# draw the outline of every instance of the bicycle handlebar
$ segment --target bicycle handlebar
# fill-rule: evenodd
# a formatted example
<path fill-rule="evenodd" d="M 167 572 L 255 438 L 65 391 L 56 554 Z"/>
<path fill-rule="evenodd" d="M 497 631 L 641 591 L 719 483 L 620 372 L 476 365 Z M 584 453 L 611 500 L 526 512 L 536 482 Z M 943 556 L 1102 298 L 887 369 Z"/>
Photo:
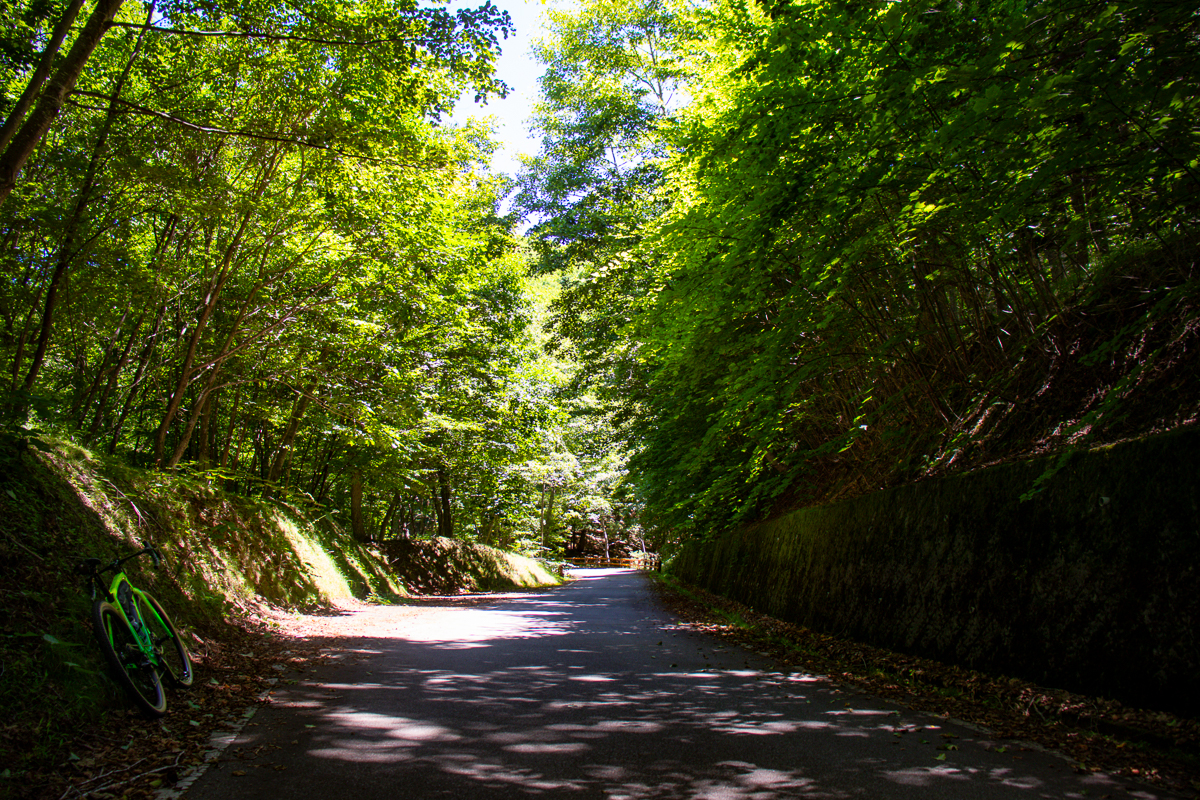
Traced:
<path fill-rule="evenodd" d="M 163 558 L 160 552 L 153 546 L 144 543 L 143 549 L 123 558 L 118 557 L 107 564 L 96 558 L 90 558 L 80 562 L 76 567 L 76 571 L 89 577 L 96 578 L 102 573 L 111 571 L 116 572 L 126 562 L 147 554 L 151 557 L 153 565 L 156 569 L 161 565 Z"/>

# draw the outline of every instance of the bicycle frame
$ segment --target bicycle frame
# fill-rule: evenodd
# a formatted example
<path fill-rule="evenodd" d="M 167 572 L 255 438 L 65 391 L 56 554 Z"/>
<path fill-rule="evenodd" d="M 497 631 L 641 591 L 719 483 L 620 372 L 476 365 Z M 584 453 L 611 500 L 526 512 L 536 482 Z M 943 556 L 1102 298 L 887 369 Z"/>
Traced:
<path fill-rule="evenodd" d="M 107 594 L 109 601 L 115 605 L 133 632 L 141 651 L 155 668 L 161 667 L 159 656 L 150 637 L 149 632 L 139 608 L 138 599 L 144 600 L 144 592 L 134 587 L 122 571 L 114 576 Z M 150 613 L 155 613 L 149 603 L 143 602 L 140 607 L 150 610 Z M 115 595 L 116 601 L 112 601 Z"/>
<path fill-rule="evenodd" d="M 106 600 L 115 607 L 133 633 L 140 652 L 156 670 L 163 666 L 140 609 L 148 609 L 150 613 L 154 614 L 158 623 L 166 627 L 163 620 L 159 618 L 153 604 L 147 601 L 145 592 L 133 586 L 119 565 L 149 552 L 156 564 L 161 560 L 159 554 L 152 548 L 147 548 L 128 557 L 114 561 L 92 574 L 94 600 L 98 589 L 102 590 Z M 107 588 L 100 583 L 99 572 L 116 570 Z"/>

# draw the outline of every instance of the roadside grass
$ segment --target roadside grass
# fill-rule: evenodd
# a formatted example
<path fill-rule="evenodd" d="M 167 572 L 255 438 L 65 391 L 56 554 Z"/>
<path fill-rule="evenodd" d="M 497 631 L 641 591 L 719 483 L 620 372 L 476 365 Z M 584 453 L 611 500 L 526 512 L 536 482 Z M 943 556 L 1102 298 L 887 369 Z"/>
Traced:
<path fill-rule="evenodd" d="M 9 441 L 0 441 L 0 519 L 4 519 L 0 558 L 7 567 L 0 574 L 0 592 L 6 612 L 0 626 L 0 797 L 45 797 L 47 776 L 79 774 L 86 769 L 88 754 L 133 722 L 127 697 L 109 675 L 93 637 L 91 588 L 75 567 L 89 556 L 106 560 L 135 551 L 144 540 L 164 549 L 168 562 L 156 573 L 145 558 L 125 565 L 132 582 L 156 595 L 183 631 L 201 669 L 242 633 L 241 621 L 229 615 L 235 604 L 223 593 L 201 584 L 181 568 L 171 541 L 144 516 L 161 507 L 138 494 L 139 487 L 108 464 L 69 443 L 54 441 L 47 453 Z M 143 524 L 110 523 L 119 514 L 112 497 L 137 507 Z"/>
<path fill-rule="evenodd" d="M 105 671 L 92 637 L 91 600 L 83 580 L 73 571 L 77 560 L 99 553 L 111 543 L 109 534 L 72 499 L 35 456 L 10 446 L 0 451 L 0 515 L 5 521 L 0 546 L 0 556 L 7 568 L 0 575 L 0 591 L 6 611 L 0 626 L 0 711 L 0 762 L 4 765 L 0 795 L 7 792 L 31 764 L 68 757 L 70 739 L 79 726 L 96 722 L 110 710 L 122 706 L 121 693 Z"/>
<path fill-rule="evenodd" d="M 6 610 L 0 631 L 0 797 L 41 797 L 71 775 L 82 776 L 101 759 L 122 761 L 140 750 L 131 739 L 114 752 L 110 740 L 129 730 L 176 747 L 219 724 L 227 698 L 209 682 L 189 695 L 170 693 L 169 713 L 196 711 L 184 724 L 143 721 L 133 713 L 124 693 L 109 675 L 93 637 L 90 587 L 75 567 L 84 558 L 113 559 L 152 544 L 164 553 L 164 565 L 156 571 L 145 558 L 124 565 L 134 584 L 154 594 L 176 621 L 196 661 L 198 676 L 211 682 L 237 660 L 247 638 L 256 644 L 269 640 L 269 632 L 256 621 L 255 611 L 264 600 L 297 607 L 328 605 L 330 597 L 353 591 L 338 564 L 310 565 L 329 548 L 297 529 L 284 508 L 257 501 L 226 497 L 195 476 L 138 470 L 65 441 L 44 436 L 38 447 L 0 440 L 0 557 L 7 567 L 0 575 L 0 593 Z M 371 558 L 346 547 L 344 569 L 365 590 L 387 597 L 403 592 L 378 569 L 358 568 Z"/>

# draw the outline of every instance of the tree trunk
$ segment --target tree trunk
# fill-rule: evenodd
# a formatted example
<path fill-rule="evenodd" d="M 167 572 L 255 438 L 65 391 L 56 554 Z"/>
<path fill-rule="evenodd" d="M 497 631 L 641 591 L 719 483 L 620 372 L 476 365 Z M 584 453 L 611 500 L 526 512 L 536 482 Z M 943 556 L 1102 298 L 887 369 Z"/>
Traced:
<path fill-rule="evenodd" d="M 321 502 L 325 496 L 333 457 L 338 449 L 339 444 L 338 437 L 330 437 L 329 445 L 325 452 L 323 458 L 319 459 L 310 484 L 310 494 L 317 502 Z"/>
<path fill-rule="evenodd" d="M 206 467 L 210 461 L 209 454 L 211 450 L 211 441 L 213 437 L 213 421 L 220 392 L 219 388 L 208 395 L 201 411 L 199 441 L 197 451 L 196 461 Z"/>
<path fill-rule="evenodd" d="M 437 485 L 437 495 L 435 499 L 435 506 L 437 510 L 438 524 L 438 535 L 442 537 L 453 538 L 453 523 L 451 499 L 452 495 L 450 477 L 445 468 L 439 468 L 436 473 Z"/>
<path fill-rule="evenodd" d="M 74 420 L 74 426 L 77 430 L 82 428 L 98 392 L 104 381 L 120 358 L 117 347 L 128 316 L 126 311 L 117 323 L 111 336 L 103 351 L 101 360 L 86 391 L 77 391 L 75 400 L 69 412 L 68 416 Z"/>
<path fill-rule="evenodd" d="M 220 370 L 219 366 L 214 366 L 204 387 L 197 397 L 188 421 L 172 454 L 167 464 L 167 469 L 172 469 L 177 466 L 187 451 L 196 425 L 216 384 Z"/>
<path fill-rule="evenodd" d="M 219 370 L 223 362 L 232 352 L 232 342 L 247 314 L 252 300 L 266 283 L 260 282 L 250 290 L 232 324 L 224 342 L 217 354 L 205 364 L 196 365 L 200 341 L 216 309 L 223 290 L 233 273 L 237 255 L 255 212 L 254 207 L 248 207 L 242 217 L 236 232 L 225 249 L 216 272 L 209 283 L 203 310 L 191 334 L 177 381 L 166 410 L 155 433 L 154 456 L 156 467 L 162 468 L 167 434 L 183 402 L 186 390 L 199 372 L 206 367 Z M 277 169 L 281 159 L 281 150 L 277 148 L 262 166 L 257 185 L 247 199 L 255 201 L 260 200 Z M 269 248 L 264 248 L 259 257 L 265 261 Z M 265 459 L 259 463 L 265 466 Z"/>
<path fill-rule="evenodd" d="M 97 174 L 111 128 L 117 113 L 117 99 L 139 54 L 144 35 L 143 31 L 114 88 L 105 119 L 93 148 L 72 214 L 66 225 L 52 276 L 47 288 L 42 320 L 33 359 L 23 385 L 23 392 L 31 391 L 43 363 L 51 332 L 60 289 L 69 266 L 79 253 L 75 248 L 75 241 L 81 221 L 97 181 Z M 68 60 L 74 56 L 81 42 L 106 4 L 112 5 L 112 9 L 84 57 L 85 62 L 123 0 L 100 0 L 96 10 L 68 56 Z M 10 154 L 6 151 L 0 159 L 0 205 L 15 183 L 15 171 L 5 190 L 7 161 Z M 43 96 L 29 121 L 17 135 L 9 150 L 18 147 L 26 128 L 37 116 L 47 96 Z M 27 151 L 15 168 L 18 172 L 28 155 Z M 69 89 L 68 85 L 59 101 L 59 106 Z M 70 81 L 71 87 L 78 76 L 77 71 Z M 45 131 L 44 127 L 38 134 L 38 139 Z M 46 94 L 53 90 L 53 81 Z M 153 13 L 153 3 L 147 23 Z"/>
<path fill-rule="evenodd" d="M 59 112 L 63 103 L 78 79 L 87 61 L 105 33 L 124 0 L 99 0 L 96 7 L 64 60 L 47 83 L 36 105 L 0 157 L 0 206 L 15 187 L 17 177 L 28 158 Z"/>
<path fill-rule="evenodd" d="M 145 347 L 139 359 L 139 363 L 125 400 L 122 410 L 114 426 L 113 434 L 109 449 L 109 455 L 115 453 L 124 424 L 133 407 L 136 398 L 140 391 L 140 387 L 144 373 L 153 357 L 157 342 L 159 332 L 163 323 L 167 307 L 164 305 L 159 308 L 154 327 L 149 336 Z"/>
<path fill-rule="evenodd" d="M 204 308 L 192 331 L 176 385 L 172 393 L 166 410 L 155 433 L 154 446 L 154 458 L 157 466 L 162 466 L 167 433 L 183 401 L 185 392 L 192 380 L 192 370 L 201 338 L 216 308 L 222 291 L 230 275 L 235 257 L 252 215 L 252 211 L 246 211 L 237 230 L 225 251 L 218 269 L 209 284 Z"/>
<path fill-rule="evenodd" d="M 0 129 L 0 154 L 6 149 L 39 93 L 50 71 L 61 45 L 74 22 L 83 4 L 83 0 L 73 0 L 58 21 L 41 55 L 38 66 L 26 85 L 21 96 Z"/>
<path fill-rule="evenodd" d="M 147 311 L 143 310 L 128 337 L 125 346 L 116 362 L 109 371 L 108 380 L 97 401 L 92 421 L 85 435 L 85 439 L 90 440 L 94 438 L 99 431 L 113 393 L 116 387 L 121 372 L 128 364 L 131 350 L 141 329 Z"/>
<path fill-rule="evenodd" d="M 480 540 L 485 544 L 494 546 L 493 535 L 498 518 L 495 514 L 487 513 L 481 525 L 479 536 Z"/>
<path fill-rule="evenodd" d="M 368 541 L 362 507 L 362 475 L 361 470 L 355 469 L 352 474 L 351 485 L 351 512 L 352 532 L 356 541 L 363 542 Z"/>
<path fill-rule="evenodd" d="M 288 424 L 281 439 L 277 452 L 270 469 L 267 480 L 272 483 L 277 482 L 283 474 L 292 457 L 293 443 L 298 430 L 301 419 L 312 399 L 313 394 L 316 389 L 316 385 L 313 381 L 303 389 L 299 397 L 294 401 Z"/>
<path fill-rule="evenodd" d="M 214 356 L 198 366 L 192 361 L 188 371 L 180 375 L 176 390 L 180 401 L 169 407 L 156 436 L 156 453 L 161 454 L 167 431 L 182 404 L 183 394 L 191 383 L 190 373 L 201 374 L 204 369 L 211 369 L 207 384 L 200 397 L 206 397 L 216 387 L 216 379 L 225 361 L 254 341 L 268 333 L 278 322 L 261 330 L 254 336 L 246 338 L 235 346 L 234 340 L 249 312 L 255 296 L 264 287 L 261 283 L 252 288 L 232 322 L 228 333 Z M 180 441 L 165 468 L 170 469 L 175 468 L 190 440 L 200 408 L 194 408 Z M 274 449 L 262 451 L 259 460 L 262 470 L 262 478 L 267 481 L 271 470 L 269 464 L 274 461 L 267 456 Z M 264 447 L 270 447 L 269 438 L 264 435 L 263 441 Z M 161 456 L 156 455 L 156 465 L 162 467 Z M 189 351 L 189 359 L 194 359 L 194 351 Z"/>
<path fill-rule="evenodd" d="M 552 484 L 548 490 L 548 494 L 542 516 L 540 536 L 542 549 L 546 550 L 546 536 L 553 519 L 553 505 L 556 492 L 556 488 Z"/>
<path fill-rule="evenodd" d="M 46 290 L 41 322 L 32 361 L 23 383 L 22 390 L 26 393 L 30 392 L 35 383 L 45 358 L 60 290 L 68 267 L 74 254 L 71 250 L 77 221 L 83 210 L 86 195 L 90 193 L 90 186 L 85 182 L 77 202 L 74 216 L 68 224 L 66 236 L 60 248 L 55 268 Z"/>
<path fill-rule="evenodd" d="M 10 385 L 12 390 L 16 391 L 20 378 L 20 370 L 23 362 L 25 349 L 33 326 L 33 321 L 37 307 L 41 301 L 43 290 L 40 287 L 25 315 L 25 319 L 18 337 L 14 354 L 10 367 Z"/>
<path fill-rule="evenodd" d="M 379 528 L 379 534 L 378 538 L 382 541 L 391 538 L 390 534 L 393 521 L 398 519 L 398 512 L 401 501 L 401 494 L 400 490 L 396 490 L 386 510 Z"/>
<path fill-rule="evenodd" d="M 232 444 L 237 412 L 239 411 L 242 391 L 242 387 L 240 383 L 235 393 L 233 407 L 229 413 L 229 424 L 226 432 L 224 445 L 219 465 L 222 469 L 228 465 Z M 244 427 L 242 433 L 239 437 L 239 450 L 242 437 L 244 437 Z"/>

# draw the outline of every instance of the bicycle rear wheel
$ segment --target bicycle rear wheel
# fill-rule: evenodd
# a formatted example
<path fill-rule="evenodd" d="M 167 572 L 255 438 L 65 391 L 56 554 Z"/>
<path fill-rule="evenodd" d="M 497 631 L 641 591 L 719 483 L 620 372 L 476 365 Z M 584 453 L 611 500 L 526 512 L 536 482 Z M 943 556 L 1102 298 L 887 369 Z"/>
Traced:
<path fill-rule="evenodd" d="M 139 610 L 149 632 L 169 682 L 175 687 L 186 688 L 193 684 L 194 672 L 189 653 L 175 626 L 157 599 L 146 592 L 139 599 Z"/>
<path fill-rule="evenodd" d="M 114 677 L 144 715 L 150 718 L 159 718 L 165 713 L 166 698 L 157 669 L 140 649 L 133 632 L 117 608 L 109 603 L 101 600 L 95 603 L 93 609 L 94 633 Z"/>

